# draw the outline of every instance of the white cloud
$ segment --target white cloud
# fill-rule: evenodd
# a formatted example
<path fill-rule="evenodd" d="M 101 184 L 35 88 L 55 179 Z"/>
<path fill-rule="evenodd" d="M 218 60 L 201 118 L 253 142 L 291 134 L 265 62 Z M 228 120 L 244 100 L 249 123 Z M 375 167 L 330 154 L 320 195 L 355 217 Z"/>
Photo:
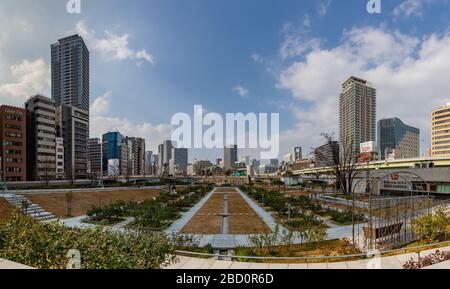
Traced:
<path fill-rule="evenodd" d="M 282 143 L 300 144 L 307 148 L 320 145 L 320 132 L 338 132 L 338 101 L 342 82 L 352 74 L 366 79 L 374 84 L 378 91 L 378 117 L 399 117 L 407 123 L 420 128 L 426 146 L 430 146 L 430 116 L 431 110 L 442 105 L 450 100 L 450 75 L 447 70 L 450 65 L 450 34 L 440 35 L 430 35 L 420 39 L 393 31 L 386 30 L 382 28 L 363 27 L 344 32 L 342 41 L 336 47 L 329 49 L 316 48 L 304 54 L 304 60 L 291 63 L 284 68 L 279 76 L 279 86 L 292 92 L 294 99 L 291 109 L 298 121 L 293 129 L 282 134 Z"/>
<path fill-rule="evenodd" d="M 98 37 L 96 31 L 90 31 L 87 27 L 84 21 L 79 21 L 76 26 L 76 32 L 80 34 L 84 38 L 86 42 L 88 42 L 90 47 L 99 52 L 107 59 L 112 60 L 116 60 L 120 61 L 129 59 L 134 60 L 138 60 L 145 61 L 151 64 L 154 64 L 154 57 L 148 52 L 144 49 L 137 51 L 135 51 L 129 47 L 129 34 L 118 35 L 106 30 L 104 38 Z"/>
<path fill-rule="evenodd" d="M 311 21 L 309 15 L 306 14 L 303 18 L 303 20 L 299 23 L 288 22 L 284 24 L 282 31 L 283 35 L 283 42 L 280 48 L 279 54 L 283 61 L 289 58 L 299 56 L 305 53 L 315 49 L 319 48 L 321 44 L 321 40 L 317 38 L 311 37 Z"/>
<path fill-rule="evenodd" d="M 318 14 L 321 16 L 325 16 L 328 12 L 328 10 L 331 4 L 332 4 L 332 0 L 321 0 L 318 7 Z"/>
<path fill-rule="evenodd" d="M 21 62 L 10 67 L 11 81 L 0 85 L 0 99 L 2 103 L 7 103 L 13 105 L 23 105 L 24 101 L 31 96 L 39 93 L 46 95 L 49 93 L 50 83 L 50 68 L 43 59 L 38 59 L 34 61 L 26 60 L 26 59 L 21 61 Z"/>
<path fill-rule="evenodd" d="M 250 91 L 244 87 L 239 85 L 239 86 L 234 87 L 232 90 L 233 91 L 237 93 L 237 94 L 243 98 L 245 98 L 249 97 Z"/>
<path fill-rule="evenodd" d="M 112 96 L 112 92 L 111 91 L 107 91 L 102 95 L 96 98 L 93 102 L 91 106 L 91 110 L 90 111 L 92 116 L 100 116 L 105 115 L 108 111 L 109 113 L 110 103 L 110 97 Z"/>
<path fill-rule="evenodd" d="M 109 116 L 109 112 L 111 101 L 112 91 L 108 91 L 95 99 L 91 106 L 90 126 L 90 130 L 91 137 L 97 137 L 101 138 L 104 133 L 111 131 L 118 131 L 127 136 L 134 137 L 143 137 L 146 141 L 146 149 L 155 151 L 160 143 L 165 139 L 170 139 L 172 131 L 172 126 L 164 124 L 154 125 L 148 122 L 136 123 L 124 117 Z"/>
<path fill-rule="evenodd" d="M 149 150 L 157 151 L 157 146 L 165 139 L 170 139 L 172 130 L 172 126 L 164 124 L 154 125 L 147 122 L 137 123 L 133 122 L 126 118 L 103 116 L 91 116 L 91 137 L 102 137 L 103 134 L 109 131 L 118 131 L 127 136 L 143 137 L 146 141 L 146 149 Z"/>
<path fill-rule="evenodd" d="M 424 6 L 430 3 L 435 1 L 433 0 L 404 0 L 403 2 L 394 8 L 393 14 L 396 16 L 406 17 L 415 16 L 422 16 L 423 14 Z"/>

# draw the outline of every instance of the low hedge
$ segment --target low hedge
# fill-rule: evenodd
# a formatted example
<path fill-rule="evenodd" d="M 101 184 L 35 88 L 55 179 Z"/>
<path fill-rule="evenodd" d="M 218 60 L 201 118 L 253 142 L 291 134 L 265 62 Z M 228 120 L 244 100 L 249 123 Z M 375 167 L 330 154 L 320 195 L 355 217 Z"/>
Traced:
<path fill-rule="evenodd" d="M 173 239 L 161 234 L 146 233 L 138 232 L 120 233 L 99 229 L 76 229 L 65 227 L 55 222 L 46 224 L 34 220 L 16 213 L 8 220 L 0 226 L 0 257 L 9 260 L 40 269 L 62 269 L 66 268 L 69 260 L 66 256 L 69 251 L 73 249 L 78 250 L 81 255 L 81 268 L 86 269 L 156 269 L 163 265 L 168 265 L 175 260 L 174 252 L 178 244 Z"/>

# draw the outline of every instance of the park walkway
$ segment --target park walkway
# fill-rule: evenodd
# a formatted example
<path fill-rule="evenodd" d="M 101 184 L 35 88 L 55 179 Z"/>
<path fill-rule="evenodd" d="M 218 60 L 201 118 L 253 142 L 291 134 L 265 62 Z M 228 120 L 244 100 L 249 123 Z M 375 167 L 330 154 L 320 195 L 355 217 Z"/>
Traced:
<path fill-rule="evenodd" d="M 246 234 L 235 235 L 229 234 L 213 234 L 209 235 L 189 235 L 196 239 L 200 248 L 210 244 L 216 249 L 221 249 L 225 250 L 232 249 L 239 247 L 251 247 L 251 244 L 249 240 L 250 235 Z M 216 189 L 208 194 L 199 202 L 195 205 L 187 212 L 183 214 L 181 218 L 174 222 L 165 232 L 167 235 L 180 234 L 181 231 L 211 197 L 215 193 Z M 246 195 L 241 190 L 236 189 L 241 196 L 272 231 L 274 231 L 276 227 L 276 222 L 272 215 L 259 206 L 257 203 Z M 347 239 L 352 239 L 352 233 L 353 227 L 351 226 L 346 226 L 330 228 L 327 231 L 327 235 L 326 240 Z M 87 219 L 87 216 L 80 216 L 73 218 L 60 220 L 60 223 L 68 227 L 84 229 L 98 227 L 98 225 L 83 223 L 83 220 Z M 115 227 L 111 227 L 108 229 L 119 232 L 123 232 L 126 230 L 117 226 Z M 355 225 L 355 231 L 360 233 L 365 224 Z M 298 237 L 294 237 L 293 244 L 299 244 L 305 242 Z M 288 231 L 284 227 L 280 226 L 280 232 Z"/>

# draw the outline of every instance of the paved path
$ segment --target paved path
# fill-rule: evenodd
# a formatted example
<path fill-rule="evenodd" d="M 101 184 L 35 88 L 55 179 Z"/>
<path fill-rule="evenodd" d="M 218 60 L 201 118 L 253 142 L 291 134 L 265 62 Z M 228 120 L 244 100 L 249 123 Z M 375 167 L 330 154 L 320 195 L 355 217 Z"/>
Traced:
<path fill-rule="evenodd" d="M 418 255 L 414 253 L 400 255 L 371 259 L 365 259 L 356 261 L 329 263 L 315 263 L 305 264 L 293 263 L 289 264 L 259 263 L 252 263 L 228 261 L 221 261 L 213 259 L 203 259 L 180 256 L 178 258 L 178 262 L 162 269 L 403 269 L 403 265 L 411 259 L 418 261 Z M 439 269 L 450 269 L 450 262 L 445 262 L 431 267 L 432 270 L 434 266 Z M 431 250 L 426 250 L 421 252 L 421 257 L 424 257 L 435 252 L 437 249 L 433 249 Z M 441 251 L 450 250 L 450 247 L 440 248 Z"/>
<path fill-rule="evenodd" d="M 112 227 L 115 228 L 119 229 L 124 228 L 128 225 L 134 222 L 135 220 L 135 218 L 133 217 L 129 217 L 124 220 L 124 221 L 117 224 Z"/>
<path fill-rule="evenodd" d="M 20 269 L 34 269 L 34 268 L 17 263 L 2 259 L 0 259 L 0 269 L 4 270 L 5 269 L 17 270 Z"/>

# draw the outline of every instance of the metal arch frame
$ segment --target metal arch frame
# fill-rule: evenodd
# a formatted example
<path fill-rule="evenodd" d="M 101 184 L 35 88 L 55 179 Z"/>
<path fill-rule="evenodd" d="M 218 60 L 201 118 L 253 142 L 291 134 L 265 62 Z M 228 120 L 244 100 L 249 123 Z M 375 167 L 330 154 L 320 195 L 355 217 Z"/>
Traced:
<path fill-rule="evenodd" d="M 400 175 L 400 178 L 408 182 L 411 186 L 412 189 L 413 185 L 413 182 L 400 174 L 407 174 L 411 176 L 414 176 L 418 178 L 425 184 L 427 188 L 426 192 L 428 198 L 430 195 L 430 193 L 428 189 L 428 182 L 420 176 L 414 173 L 406 171 L 400 171 L 396 172 Z M 374 185 L 381 181 L 383 179 L 387 177 L 392 174 L 392 172 L 390 173 L 386 173 L 380 176 L 370 176 L 371 180 L 369 180 L 370 184 L 370 194 L 372 194 L 372 192 Z M 353 191 L 359 183 L 363 181 L 367 181 L 367 179 L 362 178 L 353 186 L 352 191 Z M 377 178 L 373 181 L 372 178 Z M 413 191 L 411 191 L 412 195 Z"/>

